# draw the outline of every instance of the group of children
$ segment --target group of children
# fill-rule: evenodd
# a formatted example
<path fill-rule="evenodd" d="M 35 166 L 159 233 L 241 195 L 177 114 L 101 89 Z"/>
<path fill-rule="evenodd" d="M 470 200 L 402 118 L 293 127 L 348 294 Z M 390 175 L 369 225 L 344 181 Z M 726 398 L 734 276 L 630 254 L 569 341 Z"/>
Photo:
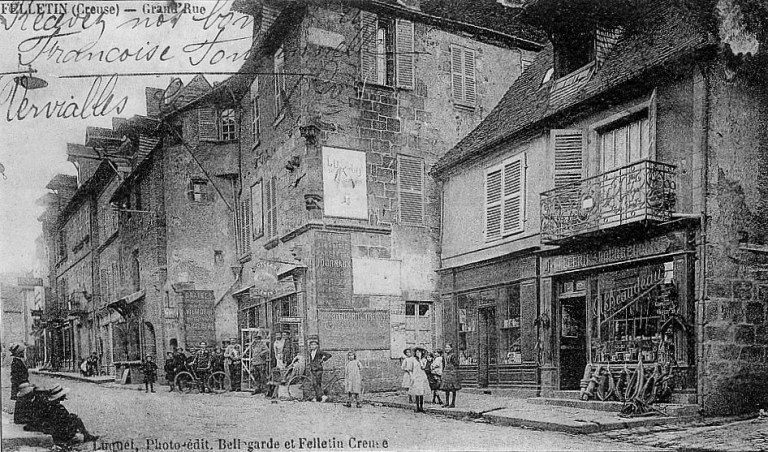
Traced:
<path fill-rule="evenodd" d="M 446 408 L 451 408 L 455 407 L 456 392 L 461 388 L 458 372 L 458 362 L 450 344 L 446 344 L 445 350 L 435 350 L 433 354 L 420 347 L 406 348 L 403 352 L 405 356 L 401 365 L 403 372 L 402 387 L 408 391 L 409 403 L 416 403 L 415 412 L 423 412 L 424 396 L 432 393 L 432 403 L 437 403 Z M 444 391 L 446 399 L 444 405 L 438 391 Z"/>

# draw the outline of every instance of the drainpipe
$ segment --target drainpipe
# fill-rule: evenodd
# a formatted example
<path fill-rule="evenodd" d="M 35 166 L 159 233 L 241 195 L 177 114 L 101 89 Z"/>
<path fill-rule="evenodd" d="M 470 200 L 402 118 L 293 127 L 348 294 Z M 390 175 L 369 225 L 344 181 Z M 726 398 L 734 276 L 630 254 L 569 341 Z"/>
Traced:
<path fill-rule="evenodd" d="M 710 105 L 710 82 L 706 67 L 697 64 L 698 73 L 694 76 L 701 84 L 702 99 L 701 110 L 698 127 L 700 136 L 699 141 L 702 168 L 701 173 L 700 203 L 701 209 L 700 237 L 698 249 L 699 265 L 699 293 L 696 299 L 696 319 L 697 363 L 697 404 L 702 408 L 704 401 L 704 351 L 705 299 L 707 292 L 707 238 L 708 216 L 708 166 L 710 119 L 709 109 Z"/>

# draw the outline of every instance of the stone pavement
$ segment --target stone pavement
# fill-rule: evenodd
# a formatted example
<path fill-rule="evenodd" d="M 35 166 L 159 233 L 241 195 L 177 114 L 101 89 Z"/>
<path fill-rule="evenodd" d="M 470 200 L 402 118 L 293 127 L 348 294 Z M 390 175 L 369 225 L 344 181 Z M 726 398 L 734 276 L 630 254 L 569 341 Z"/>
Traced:
<path fill-rule="evenodd" d="M 37 432 L 33 432 L 25 431 L 22 426 L 13 423 L 12 415 L 4 411 L 2 413 L 2 449 L 7 450 L 12 450 L 24 447 L 51 447 L 53 443 L 51 436 Z"/>
<path fill-rule="evenodd" d="M 429 404 L 425 397 L 425 409 L 428 413 L 457 418 L 473 419 L 500 425 L 533 428 L 533 429 L 585 434 L 637 427 L 679 423 L 690 419 L 668 416 L 655 416 L 628 418 L 620 417 L 616 412 L 602 411 L 575 407 L 543 405 L 519 398 L 513 398 L 463 392 L 458 392 L 457 408 L 444 408 L 438 405 Z M 399 408 L 414 409 L 414 405 L 408 403 L 407 396 L 401 393 L 377 393 L 365 395 L 365 399 L 370 403 Z"/>

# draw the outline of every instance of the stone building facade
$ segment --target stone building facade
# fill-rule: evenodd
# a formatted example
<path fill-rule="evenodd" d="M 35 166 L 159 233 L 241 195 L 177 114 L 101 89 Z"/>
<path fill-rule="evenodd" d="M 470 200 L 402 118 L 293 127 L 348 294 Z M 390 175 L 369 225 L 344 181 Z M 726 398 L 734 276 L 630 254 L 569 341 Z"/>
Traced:
<path fill-rule="evenodd" d="M 507 93 L 493 113 L 439 161 L 433 173 L 442 183 L 445 208 L 443 227 L 441 289 L 446 305 L 446 337 L 453 337 L 466 358 L 462 374 L 471 385 L 527 388 L 549 398 L 584 386 L 584 376 L 600 368 L 615 372 L 644 363 L 646 379 L 669 368 L 676 401 L 697 404 L 706 415 L 751 411 L 764 406 L 766 391 L 764 256 L 764 178 L 759 172 L 765 158 L 765 59 L 758 50 L 746 58 L 732 53 L 723 15 L 728 10 L 707 1 L 694 7 L 684 2 L 642 2 L 629 8 L 569 7 L 556 0 L 540 0 L 528 4 L 523 19 L 547 31 L 552 42 Z"/>
<path fill-rule="evenodd" d="M 240 331 L 288 332 L 293 353 L 305 349 L 309 337 L 318 337 L 322 348 L 333 353 L 331 367 L 342 368 L 347 350 L 355 348 L 365 368 L 364 377 L 370 391 L 396 387 L 403 348 L 420 345 L 431 350 L 442 345 L 443 310 L 437 291 L 440 192 L 427 174 L 440 155 L 480 122 L 539 48 L 540 36 L 520 26 L 517 36 L 432 14 L 431 2 L 409 2 L 408 7 L 392 2 L 341 2 L 320 5 L 308 2 L 281 8 L 266 6 L 250 13 L 262 20 L 251 61 L 243 67 L 243 76 L 231 84 L 247 87 L 241 102 L 244 135 L 250 135 L 251 143 L 242 140 L 242 181 L 237 193 L 237 247 L 243 274 L 233 295 L 238 301 Z"/>

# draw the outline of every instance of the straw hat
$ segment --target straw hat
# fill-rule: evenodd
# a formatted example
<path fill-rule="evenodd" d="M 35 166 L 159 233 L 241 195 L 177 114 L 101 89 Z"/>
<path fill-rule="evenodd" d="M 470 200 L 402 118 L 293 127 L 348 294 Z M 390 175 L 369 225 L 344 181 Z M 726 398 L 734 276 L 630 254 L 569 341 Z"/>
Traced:
<path fill-rule="evenodd" d="M 59 399 L 63 397 L 68 393 L 70 392 L 70 388 L 63 388 L 59 387 L 57 391 L 52 391 L 48 398 L 49 401 L 54 401 Z"/>
<path fill-rule="evenodd" d="M 23 344 L 15 343 L 9 347 L 9 349 L 12 355 L 17 355 L 21 354 L 25 351 L 25 347 Z"/>
<path fill-rule="evenodd" d="M 19 385 L 18 396 L 19 397 L 23 397 L 31 393 L 35 390 L 34 386 L 27 382 L 26 382 Z"/>

